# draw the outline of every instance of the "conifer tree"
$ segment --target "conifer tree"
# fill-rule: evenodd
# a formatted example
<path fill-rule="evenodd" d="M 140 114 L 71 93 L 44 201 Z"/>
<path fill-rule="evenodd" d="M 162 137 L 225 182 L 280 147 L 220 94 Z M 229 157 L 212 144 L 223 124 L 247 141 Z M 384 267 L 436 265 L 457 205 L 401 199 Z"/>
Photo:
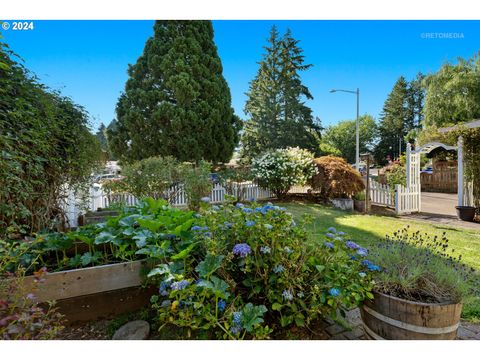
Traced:
<path fill-rule="evenodd" d="M 115 155 L 121 160 L 132 161 L 158 155 L 163 156 L 171 155 L 182 161 L 198 161 L 202 159 L 214 162 L 228 162 L 238 141 L 238 134 L 240 123 L 231 106 L 231 97 L 229 88 L 222 74 L 223 69 L 213 38 L 214 34 L 211 21 L 155 21 L 154 34 L 146 43 L 143 53 L 134 65 L 129 66 L 129 78 L 126 84 L 124 93 L 119 98 L 116 109 L 117 117 L 115 126 L 108 130 L 110 144 Z"/>
<path fill-rule="evenodd" d="M 310 68 L 312 65 L 304 63 L 303 51 L 298 45 L 299 41 L 293 38 L 289 29 L 281 39 L 277 29 L 273 25 L 268 41 L 268 45 L 264 47 L 266 52 L 260 62 L 258 71 L 254 79 L 250 83 L 249 91 L 247 93 L 248 98 L 245 107 L 245 113 L 249 116 L 242 139 L 242 156 L 246 161 L 267 150 L 297 146 L 318 153 L 319 148 L 318 140 L 320 136 L 320 124 L 314 120 L 311 109 L 305 104 L 305 100 L 313 98 L 307 87 L 301 83 L 300 73 Z"/>

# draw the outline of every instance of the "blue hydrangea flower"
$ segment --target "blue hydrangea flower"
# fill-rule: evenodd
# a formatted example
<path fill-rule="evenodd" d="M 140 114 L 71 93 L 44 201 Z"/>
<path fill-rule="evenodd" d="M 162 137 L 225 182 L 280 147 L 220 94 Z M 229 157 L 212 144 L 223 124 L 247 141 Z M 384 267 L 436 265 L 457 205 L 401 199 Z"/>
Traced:
<path fill-rule="evenodd" d="M 342 236 L 346 235 L 346 233 L 342 231 L 338 232 L 337 233 L 338 236 Z"/>
<path fill-rule="evenodd" d="M 265 254 L 270 254 L 271 252 L 271 248 L 268 246 L 263 246 L 260 248 L 260 252 L 264 253 Z"/>
<path fill-rule="evenodd" d="M 239 243 L 241 244 L 236 244 L 233 248 L 233 254 L 239 256 L 243 258 L 247 256 L 251 253 L 251 249 L 249 245 L 245 243 Z"/>
<path fill-rule="evenodd" d="M 211 201 L 209 197 L 203 197 L 202 196 L 201 201 L 206 203 L 210 203 L 210 201 Z"/>
<path fill-rule="evenodd" d="M 332 233 L 331 234 L 330 232 L 325 235 L 330 238 L 335 238 L 336 235 Z"/>
<path fill-rule="evenodd" d="M 273 272 L 278 274 L 279 273 L 283 272 L 285 269 L 283 265 L 279 264 L 280 265 L 275 265 L 273 268 Z"/>
<path fill-rule="evenodd" d="M 340 290 L 337 288 L 333 288 L 329 289 L 329 294 L 334 297 L 336 297 L 340 295 Z"/>
<path fill-rule="evenodd" d="M 253 211 L 253 209 L 247 207 L 243 207 L 242 210 L 244 213 L 252 213 Z"/>
<path fill-rule="evenodd" d="M 352 241 L 347 241 L 346 240 L 345 245 L 347 248 L 355 250 L 360 249 L 360 246 L 354 242 Z"/>
<path fill-rule="evenodd" d="M 193 216 L 196 218 L 200 218 L 203 216 L 201 214 L 197 213 L 196 212 Z"/>
<path fill-rule="evenodd" d="M 327 229 L 327 233 L 328 232 L 335 234 L 337 232 L 335 227 L 331 227 Z"/>
<path fill-rule="evenodd" d="M 171 305 L 171 301 L 169 300 L 166 300 L 162 301 L 162 302 L 160 306 L 163 307 L 170 307 Z"/>
<path fill-rule="evenodd" d="M 292 251 L 287 245 L 285 248 L 284 246 L 284 251 L 288 254 L 289 254 L 293 253 L 293 249 Z"/>
<path fill-rule="evenodd" d="M 359 255 L 364 257 L 368 255 L 368 250 L 364 248 L 359 248 L 356 253 Z"/>
<path fill-rule="evenodd" d="M 244 204 L 240 203 L 237 203 L 236 206 L 237 208 L 241 208 L 244 207 Z"/>
<path fill-rule="evenodd" d="M 234 335 L 238 334 L 242 329 L 242 327 L 237 325 L 235 325 L 230 328 L 230 332 Z"/>
<path fill-rule="evenodd" d="M 186 288 L 190 283 L 188 280 L 180 280 L 182 281 L 173 282 L 170 286 L 172 290 L 182 290 Z"/>
<path fill-rule="evenodd" d="M 169 295 L 168 294 L 168 290 L 169 282 L 165 281 L 163 281 L 160 283 L 159 290 L 160 295 L 165 296 Z"/>
<path fill-rule="evenodd" d="M 365 272 L 359 272 L 359 276 L 363 278 L 364 277 L 367 275 Z"/>
<path fill-rule="evenodd" d="M 330 242 L 325 242 L 324 244 L 327 248 L 334 249 L 334 244 Z"/>
<path fill-rule="evenodd" d="M 202 227 L 197 225 L 194 226 L 190 229 L 193 231 L 204 231 L 209 230 L 209 227 L 207 226 Z"/>
<path fill-rule="evenodd" d="M 369 265 L 373 265 L 373 264 L 370 260 L 366 259 L 364 260 L 362 260 L 361 263 L 362 265 L 368 267 Z"/>
<path fill-rule="evenodd" d="M 254 210 L 254 212 L 261 212 L 263 208 L 261 207 L 256 207 Z"/>
<path fill-rule="evenodd" d="M 229 222 L 224 222 L 224 224 L 227 228 L 231 229 L 233 225 L 233 223 Z"/>
<path fill-rule="evenodd" d="M 255 225 L 255 221 L 251 220 L 247 221 L 246 220 L 246 225 L 247 227 L 251 227 Z"/>
<path fill-rule="evenodd" d="M 273 229 L 273 226 L 270 224 L 266 224 L 264 225 L 266 229 L 267 228 L 269 230 Z"/>
<path fill-rule="evenodd" d="M 225 300 L 221 299 L 220 299 L 217 304 L 217 307 L 220 312 L 223 312 L 225 310 L 226 304 Z"/>
<path fill-rule="evenodd" d="M 282 292 L 282 296 L 285 300 L 289 301 L 292 301 L 293 299 L 293 295 L 290 290 L 285 290 Z"/>
<path fill-rule="evenodd" d="M 349 255 L 350 259 L 352 260 L 356 260 L 356 257 L 353 255 Z"/>
<path fill-rule="evenodd" d="M 297 296 L 300 298 L 304 298 L 304 293 L 301 291 L 297 293 Z"/>
<path fill-rule="evenodd" d="M 233 322 L 236 326 L 237 325 L 241 326 L 241 322 L 242 312 L 240 311 L 235 311 L 237 312 L 233 312 Z"/>
<path fill-rule="evenodd" d="M 370 263 L 367 267 L 368 270 L 371 271 L 381 271 L 381 267 L 377 265 L 371 264 Z"/>
<path fill-rule="evenodd" d="M 220 207 L 217 205 L 213 205 L 212 208 L 215 212 L 216 211 L 220 210 Z"/>

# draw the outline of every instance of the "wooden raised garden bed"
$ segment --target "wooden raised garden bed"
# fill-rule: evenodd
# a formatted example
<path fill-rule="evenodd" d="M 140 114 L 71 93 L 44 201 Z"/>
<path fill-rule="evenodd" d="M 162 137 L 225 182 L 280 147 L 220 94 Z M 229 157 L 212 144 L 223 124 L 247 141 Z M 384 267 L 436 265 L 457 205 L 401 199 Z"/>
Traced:
<path fill-rule="evenodd" d="M 87 321 L 111 317 L 123 313 L 137 310 L 149 303 L 150 296 L 157 290 L 151 287 L 142 287 L 144 277 L 143 275 L 148 263 L 144 261 L 134 261 L 58 272 L 47 274 L 43 283 L 35 289 L 33 276 L 27 276 L 24 281 L 25 291 L 32 293 L 42 302 L 55 300 L 60 313 L 64 314 L 69 322 Z"/>

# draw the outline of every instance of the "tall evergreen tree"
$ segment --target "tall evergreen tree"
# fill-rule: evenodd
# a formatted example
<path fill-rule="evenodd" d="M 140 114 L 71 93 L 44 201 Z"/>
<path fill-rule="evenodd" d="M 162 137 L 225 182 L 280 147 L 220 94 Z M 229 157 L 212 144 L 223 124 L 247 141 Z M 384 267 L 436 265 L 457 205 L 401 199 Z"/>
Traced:
<path fill-rule="evenodd" d="M 229 88 L 222 74 L 223 68 L 213 39 L 214 35 L 211 21 L 155 21 L 154 34 L 146 43 L 143 53 L 134 65 L 130 65 L 128 72 L 129 76 L 124 92 L 120 97 L 116 107 L 117 117 L 116 125 L 108 130 L 110 144 L 115 155 L 122 160 L 131 161 L 157 155 L 163 156 L 171 155 L 182 161 L 197 161 L 202 159 L 217 162 L 225 162 L 229 160 L 238 141 L 238 134 L 240 123 L 231 106 L 231 97 Z"/>
<path fill-rule="evenodd" d="M 318 141 L 320 134 L 320 124 L 313 118 L 311 109 L 305 104 L 305 100 L 313 98 L 307 87 L 301 83 L 300 73 L 310 68 L 312 65 L 304 63 L 303 51 L 298 45 L 299 41 L 293 38 L 289 29 L 281 39 L 275 26 L 273 26 L 268 41 L 268 45 L 264 47 L 266 51 L 259 63 L 259 69 L 255 77 L 250 83 L 249 91 L 247 93 L 248 98 L 245 107 L 245 113 L 249 116 L 242 139 L 242 157 L 248 159 L 266 150 L 294 146 L 298 146 L 316 152 L 318 151 Z"/>
<path fill-rule="evenodd" d="M 424 119 L 423 110 L 425 98 L 425 89 L 423 83 L 425 77 L 422 73 L 418 73 L 414 79 L 408 83 L 407 90 L 407 97 L 408 95 L 407 104 L 408 118 L 413 120 L 413 127 L 417 129 L 421 127 Z"/>
<path fill-rule="evenodd" d="M 388 155 L 393 158 L 397 158 L 404 151 L 406 146 L 404 137 L 414 126 L 414 121 L 409 110 L 408 105 L 409 96 L 408 95 L 408 83 L 402 75 L 396 82 L 391 92 L 388 96 L 384 104 L 380 119 L 378 130 L 379 136 L 379 141 L 375 150 L 375 155 L 378 162 L 383 163 Z"/>

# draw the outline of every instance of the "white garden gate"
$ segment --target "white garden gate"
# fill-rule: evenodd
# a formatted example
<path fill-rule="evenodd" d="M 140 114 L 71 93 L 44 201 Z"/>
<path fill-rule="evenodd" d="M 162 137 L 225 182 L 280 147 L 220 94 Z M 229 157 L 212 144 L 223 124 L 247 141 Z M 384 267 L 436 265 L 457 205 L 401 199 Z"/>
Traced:
<path fill-rule="evenodd" d="M 470 201 L 468 200 L 469 188 L 465 189 L 464 185 L 463 162 L 463 139 L 459 136 L 457 146 L 450 146 L 437 142 L 431 142 L 413 150 L 411 144 L 407 143 L 406 160 L 406 185 L 396 185 L 395 192 L 395 206 L 397 214 L 406 214 L 421 211 L 421 194 L 420 171 L 420 158 L 421 154 L 428 153 L 435 149 L 440 147 L 446 150 L 456 150 L 458 154 L 458 205 L 466 205 L 465 201 Z"/>

